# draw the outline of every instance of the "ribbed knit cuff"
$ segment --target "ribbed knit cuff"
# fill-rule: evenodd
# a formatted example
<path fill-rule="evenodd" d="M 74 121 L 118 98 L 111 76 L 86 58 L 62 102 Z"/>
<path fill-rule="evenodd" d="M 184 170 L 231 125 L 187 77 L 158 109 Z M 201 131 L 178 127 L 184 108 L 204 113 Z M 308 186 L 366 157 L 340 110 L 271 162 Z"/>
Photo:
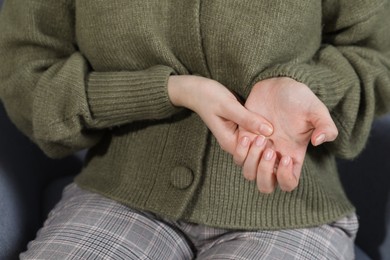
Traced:
<path fill-rule="evenodd" d="M 94 127 L 100 128 L 116 126 L 132 122 L 137 120 L 160 119 L 168 117 L 179 111 L 181 108 L 174 107 L 169 99 L 167 89 L 167 82 L 170 75 L 174 73 L 173 69 L 166 66 L 155 66 L 149 69 L 141 71 L 129 72 L 125 71 L 121 72 L 93 72 L 89 75 L 88 82 L 87 95 L 90 108 L 94 121 Z"/>
<path fill-rule="evenodd" d="M 259 74 L 252 82 L 251 86 L 262 80 L 275 77 L 289 77 L 308 86 L 327 107 L 331 111 L 339 102 L 344 96 L 345 90 L 351 87 L 351 82 L 355 82 L 356 78 L 354 74 L 345 73 L 341 78 L 340 73 L 336 73 L 327 67 L 317 64 L 280 64 L 272 67 Z M 249 92 L 244 94 L 249 95 L 250 89 Z"/>

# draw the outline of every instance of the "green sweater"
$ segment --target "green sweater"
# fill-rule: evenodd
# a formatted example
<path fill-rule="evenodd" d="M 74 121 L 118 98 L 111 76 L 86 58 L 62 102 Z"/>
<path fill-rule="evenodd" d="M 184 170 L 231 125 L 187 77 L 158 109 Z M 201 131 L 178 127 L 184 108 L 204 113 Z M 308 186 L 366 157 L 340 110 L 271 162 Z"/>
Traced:
<path fill-rule="evenodd" d="M 363 149 L 374 117 L 390 110 L 390 8 L 387 0 L 316 0 L 308 1 L 286 0 L 149 0 L 27 0 L 6 0 L 0 15 L 0 95 L 10 117 L 19 129 L 39 145 L 46 154 L 52 157 L 62 157 L 90 147 L 83 170 L 75 180 L 81 187 L 97 192 L 131 207 L 151 211 L 163 216 L 219 227 L 251 229 L 276 229 L 313 226 L 331 222 L 353 211 L 353 207 L 347 200 L 339 181 L 334 157 L 353 158 Z M 240 167 L 235 166 L 231 156 L 222 151 L 201 119 L 194 112 L 172 106 L 167 95 L 167 78 L 173 75 L 196 74 L 216 80 L 245 99 L 256 82 L 270 77 L 287 76 L 306 84 L 327 106 L 339 130 L 339 136 L 335 142 L 315 148 L 309 147 L 298 188 L 292 192 L 277 190 L 270 195 L 258 193 L 255 183 L 244 180 Z"/>

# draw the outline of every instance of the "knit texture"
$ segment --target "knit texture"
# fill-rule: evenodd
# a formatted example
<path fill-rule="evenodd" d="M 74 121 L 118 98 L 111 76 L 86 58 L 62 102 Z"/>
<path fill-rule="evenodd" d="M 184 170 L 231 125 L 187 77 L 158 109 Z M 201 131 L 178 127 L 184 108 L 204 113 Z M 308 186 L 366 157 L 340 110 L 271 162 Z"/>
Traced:
<path fill-rule="evenodd" d="M 0 15 L 0 96 L 12 121 L 51 157 L 63 157 L 81 149 L 90 148 L 84 168 L 75 181 L 83 188 L 94 191 L 134 208 L 150 211 L 167 217 L 224 228 L 257 229 L 278 229 L 315 226 L 336 220 L 354 210 L 345 195 L 338 178 L 335 156 L 350 158 L 357 156 L 365 146 L 374 117 L 390 110 L 390 9 L 388 0 L 361 1 L 349 0 L 315 0 L 306 2 L 291 0 L 259 1 L 249 0 L 215 0 L 211 1 L 189 0 L 146 1 L 62 0 L 6 0 Z M 193 112 L 172 106 L 167 93 L 167 82 L 170 75 L 183 75 L 194 74 L 214 79 L 245 99 L 256 82 L 267 78 L 285 76 L 306 84 L 327 106 L 339 130 L 339 136 L 335 142 L 317 147 L 309 146 L 298 188 L 292 192 L 284 192 L 278 189 L 270 195 L 258 193 L 255 183 L 244 180 L 240 168 L 234 164 L 231 156 L 223 151 L 200 118 Z"/>

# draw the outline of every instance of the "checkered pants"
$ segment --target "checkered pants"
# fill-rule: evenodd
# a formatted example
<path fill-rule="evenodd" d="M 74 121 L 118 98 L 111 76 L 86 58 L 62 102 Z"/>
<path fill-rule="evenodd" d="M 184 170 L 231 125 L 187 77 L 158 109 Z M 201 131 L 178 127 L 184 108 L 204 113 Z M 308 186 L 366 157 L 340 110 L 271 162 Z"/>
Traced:
<path fill-rule="evenodd" d="M 146 259 L 164 260 L 169 259 L 281 259 L 354 259 L 353 241 L 357 231 L 358 223 L 355 215 L 349 216 L 331 224 L 312 228 L 297 229 L 276 231 L 259 231 L 253 232 L 212 228 L 201 225 L 159 218 L 153 214 L 137 211 L 94 193 L 80 189 L 74 183 L 65 188 L 65 192 L 61 201 L 50 214 L 42 229 L 38 233 L 36 239 L 29 243 L 27 252 L 21 254 L 21 259 Z"/>

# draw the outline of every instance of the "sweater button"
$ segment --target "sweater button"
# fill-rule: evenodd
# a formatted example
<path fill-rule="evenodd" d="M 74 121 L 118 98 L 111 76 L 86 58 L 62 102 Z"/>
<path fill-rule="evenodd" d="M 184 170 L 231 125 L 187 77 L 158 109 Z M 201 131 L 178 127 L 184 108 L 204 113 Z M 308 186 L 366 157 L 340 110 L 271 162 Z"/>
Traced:
<path fill-rule="evenodd" d="M 194 177 L 192 170 L 186 167 L 182 166 L 177 166 L 179 167 L 175 167 L 171 173 L 171 184 L 175 187 L 179 189 L 185 189 L 189 187 L 193 183 Z"/>

